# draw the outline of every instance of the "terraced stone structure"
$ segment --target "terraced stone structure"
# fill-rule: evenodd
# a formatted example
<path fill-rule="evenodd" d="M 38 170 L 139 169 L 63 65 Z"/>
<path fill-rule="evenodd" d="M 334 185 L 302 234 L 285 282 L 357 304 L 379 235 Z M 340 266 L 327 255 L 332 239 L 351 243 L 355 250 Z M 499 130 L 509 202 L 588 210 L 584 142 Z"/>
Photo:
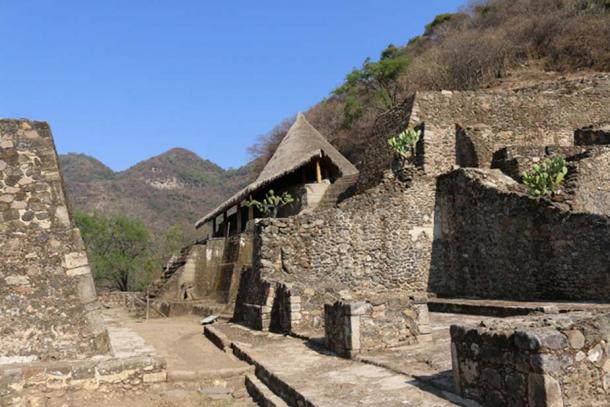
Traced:
<path fill-rule="evenodd" d="M 440 177 L 438 181 L 437 195 L 435 256 L 442 272 L 430 278 L 431 290 L 447 296 L 539 301 L 544 300 L 599 301 L 608 302 L 610 289 L 610 219 L 608 215 L 573 211 L 566 204 L 545 199 L 537 200 L 528 196 L 526 188 L 498 170 L 460 169 Z"/>
<path fill-rule="evenodd" d="M 388 346 L 415 341 L 417 336 L 427 332 L 417 327 L 421 315 L 425 319 L 425 300 L 427 285 L 427 275 L 431 259 L 434 180 L 423 176 L 417 176 L 408 184 L 396 179 L 393 172 L 387 172 L 383 182 L 377 187 L 346 200 L 334 209 L 282 219 L 265 219 L 257 221 L 254 233 L 253 268 L 242 275 L 234 316 L 235 320 L 257 329 L 270 329 L 310 336 L 322 336 L 325 317 L 335 320 L 338 325 L 342 324 L 341 308 L 331 306 L 338 301 L 345 303 L 367 302 L 366 311 L 361 318 L 362 349 Z M 325 332 L 340 332 L 339 327 Z M 340 314 L 331 317 L 334 309 Z"/>
<path fill-rule="evenodd" d="M 574 130 L 581 129 L 576 144 L 593 144 L 592 139 L 597 144 L 607 143 L 608 127 L 605 123 L 610 116 L 610 105 L 606 102 L 610 95 L 606 89 L 585 88 L 566 93 L 524 89 L 516 91 L 464 91 L 418 92 L 405 100 L 403 104 L 379 117 L 367 142 L 367 154 L 358 167 L 361 173 L 357 188 L 361 192 L 378 184 L 383 177 L 384 171 L 390 168 L 393 157 L 387 146 L 387 139 L 399 133 L 410 123 L 424 129 L 417 149 L 419 163 L 429 176 L 440 175 L 451 170 L 454 165 L 489 168 L 494 152 L 504 147 L 515 145 L 528 146 L 545 146 L 549 145 L 574 146 Z"/>
<path fill-rule="evenodd" d="M 113 355 L 111 337 L 103 322 L 88 259 L 78 230 L 72 226 L 66 201 L 54 144 L 49 126 L 44 122 L 2 119 L 0 123 L 0 405 L 39 405 L 49 398 L 65 396 L 67 390 L 94 390 L 114 386 L 130 389 L 145 383 L 165 380 L 165 361 L 154 355 L 124 355 L 119 358 Z"/>
<path fill-rule="evenodd" d="M 79 233 L 71 224 L 53 140 L 47 123 L 22 120 L 1 120 L 0 126 L 0 250 L 2 257 L 0 264 L 0 330 L 1 334 L 0 359 L 5 362 L 81 359 L 108 351 L 108 335 L 97 313 L 99 307 L 88 261 Z"/>

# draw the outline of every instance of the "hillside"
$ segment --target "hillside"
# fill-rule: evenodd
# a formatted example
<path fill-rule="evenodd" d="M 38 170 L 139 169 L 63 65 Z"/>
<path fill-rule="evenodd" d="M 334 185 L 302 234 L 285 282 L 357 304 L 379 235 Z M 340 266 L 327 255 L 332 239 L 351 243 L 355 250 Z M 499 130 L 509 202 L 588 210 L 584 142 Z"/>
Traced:
<path fill-rule="evenodd" d="M 366 58 L 362 65 L 346 75 L 345 80 L 323 100 L 306 111 L 307 119 L 358 168 L 366 159 L 370 145 L 374 144 L 372 129 L 377 117 L 401 105 L 414 92 L 432 90 L 474 90 L 483 88 L 512 92 L 593 92 L 610 87 L 610 42 L 610 0 L 479 0 L 469 2 L 459 13 L 440 14 L 424 28 L 421 35 L 397 45 L 391 44 L 381 52 L 377 60 Z M 280 123 L 250 149 L 257 159 L 240 169 L 227 171 L 185 150 L 175 149 L 140 163 L 123 172 L 115 173 L 94 158 L 72 153 L 62 158 L 69 196 L 77 208 L 107 212 L 122 212 L 141 219 L 155 231 L 177 222 L 191 224 L 197 218 L 253 179 L 270 157 L 292 123 L 292 118 Z"/>
<path fill-rule="evenodd" d="M 88 212 L 119 213 L 140 219 L 154 232 L 161 232 L 170 226 L 177 223 L 187 226 L 193 225 L 194 221 L 234 192 L 252 181 L 255 176 L 250 164 L 235 170 L 225 170 L 217 165 L 185 149 L 175 148 L 162 154 L 141 162 L 122 172 L 114 172 L 95 158 L 82 154 L 68 154 L 59 156 L 69 199 L 73 207 Z"/>
<path fill-rule="evenodd" d="M 360 67 L 355 67 L 329 96 L 306 111 L 306 118 L 358 167 L 366 155 L 373 125 L 380 115 L 401 105 L 413 92 L 432 90 L 473 90 L 490 87 L 513 91 L 544 81 L 550 89 L 562 88 L 565 75 L 581 74 L 585 77 L 595 77 L 597 72 L 610 72 L 610 0 L 469 0 L 459 12 L 439 15 L 423 28 L 422 34 L 411 39 L 405 38 L 402 44 L 389 44 L 376 59 L 366 58 Z M 267 134 L 252 150 L 260 159 L 259 166 L 269 159 L 290 123 L 283 122 Z M 574 81 L 575 86 L 582 88 L 582 84 Z M 522 72 L 526 75 L 521 84 Z M 602 77 L 601 81 L 606 82 L 608 77 Z"/>

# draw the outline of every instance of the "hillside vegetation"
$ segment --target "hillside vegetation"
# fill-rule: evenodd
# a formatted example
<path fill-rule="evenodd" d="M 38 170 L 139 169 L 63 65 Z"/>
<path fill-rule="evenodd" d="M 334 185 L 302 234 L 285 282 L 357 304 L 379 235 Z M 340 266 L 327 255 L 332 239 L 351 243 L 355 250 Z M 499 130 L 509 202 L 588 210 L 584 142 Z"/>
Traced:
<path fill-rule="evenodd" d="M 212 162 L 203 159 L 188 150 L 176 148 L 157 156 L 141 162 L 124 171 L 116 173 L 94 158 L 81 154 L 70 154 L 59 156 L 69 199 L 74 208 L 89 213 L 118 214 L 141 220 L 154 235 L 163 234 L 170 226 L 177 225 L 183 228 L 187 237 L 195 237 L 193 225 L 196 220 L 217 205 L 230 194 L 251 182 L 255 176 L 250 164 L 236 170 L 225 170 Z"/>
<path fill-rule="evenodd" d="M 361 66 L 348 74 L 343 82 L 327 98 L 311 108 L 305 116 L 357 166 L 366 150 L 366 142 L 375 119 L 382 113 L 394 107 L 416 90 L 466 90 L 479 89 L 508 76 L 510 72 L 525 65 L 534 65 L 543 70 L 565 73 L 585 70 L 610 71 L 610 0 L 487 0 L 468 3 L 461 12 L 439 15 L 425 27 L 423 34 L 399 46 L 391 45 L 382 51 L 378 60 L 366 59 Z M 259 166 L 269 159 L 293 119 L 287 119 L 261 139 L 251 150 L 255 158 L 261 158 Z"/>

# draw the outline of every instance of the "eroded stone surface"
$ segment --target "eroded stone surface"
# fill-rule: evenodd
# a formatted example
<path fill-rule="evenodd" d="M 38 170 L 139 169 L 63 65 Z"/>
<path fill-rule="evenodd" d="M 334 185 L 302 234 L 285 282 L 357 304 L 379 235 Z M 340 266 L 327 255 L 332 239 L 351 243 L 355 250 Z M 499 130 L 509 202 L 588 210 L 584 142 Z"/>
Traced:
<path fill-rule="evenodd" d="M 608 336 L 610 332 L 610 313 L 597 313 L 577 312 L 550 316 L 489 321 L 478 326 L 452 326 L 451 334 L 454 351 L 453 364 L 454 376 L 459 378 L 456 385 L 461 394 L 481 401 L 486 404 L 495 405 L 499 400 L 510 405 L 550 406 L 559 407 L 566 405 L 607 405 L 610 400 L 610 394 L 607 383 L 606 361 L 610 360 L 608 352 Z M 473 365 L 479 367 L 473 374 Z"/>
<path fill-rule="evenodd" d="M 81 359 L 108 352 L 108 340 L 106 331 L 100 319 L 94 315 L 99 311 L 87 258 L 79 234 L 75 233 L 70 223 L 54 145 L 48 123 L 23 120 L 0 120 L 0 233 L 0 250 L 2 257 L 0 264 L 0 358 L 21 357 L 41 361 L 75 359 Z"/>

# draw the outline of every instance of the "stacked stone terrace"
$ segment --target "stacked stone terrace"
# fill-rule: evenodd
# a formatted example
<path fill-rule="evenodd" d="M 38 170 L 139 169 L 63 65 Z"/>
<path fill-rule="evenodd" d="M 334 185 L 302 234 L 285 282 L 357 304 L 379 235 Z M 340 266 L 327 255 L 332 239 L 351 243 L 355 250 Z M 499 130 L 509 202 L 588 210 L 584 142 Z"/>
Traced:
<path fill-rule="evenodd" d="M 243 274 L 234 316 L 235 320 L 257 329 L 269 329 L 309 336 L 319 335 L 326 322 L 327 342 L 340 353 L 351 354 L 355 343 L 361 351 L 367 351 L 366 341 L 337 337 L 339 332 L 357 332 L 363 337 L 375 338 L 369 348 L 394 346 L 415 341 L 427 332 L 426 293 L 521 299 L 607 300 L 603 266 L 606 228 L 603 219 L 590 214 L 572 218 L 572 210 L 605 213 L 607 190 L 598 187 L 607 180 L 606 155 L 604 148 L 575 147 L 574 131 L 610 118 L 610 106 L 602 101 L 607 94 L 544 95 L 535 93 L 477 92 L 443 92 L 417 93 L 398 108 L 379 118 L 372 133 L 369 154 L 360 167 L 359 193 L 333 209 L 312 215 L 304 214 L 284 219 L 258 221 L 253 236 L 254 253 L 252 269 Z M 498 172 L 483 176 L 502 180 L 491 186 L 490 198 L 481 202 L 486 223 L 493 232 L 504 233 L 505 238 L 487 248 L 487 231 L 475 230 L 477 214 L 465 216 L 454 208 L 455 201 L 442 201 L 452 187 L 457 197 L 461 178 L 474 173 L 444 175 L 457 166 L 489 169 L 502 149 L 525 152 L 526 159 L 513 164 L 515 177 L 529 163 L 561 151 L 570 157 L 569 199 L 555 205 L 554 214 L 564 210 L 564 215 L 550 215 L 540 221 L 560 225 L 564 218 L 572 219 L 573 239 L 567 242 L 553 235 L 551 227 L 532 228 L 528 216 L 534 216 L 538 206 L 516 182 Z M 521 238 L 520 230 L 537 241 L 546 243 L 549 250 L 534 245 L 525 261 L 511 263 L 513 268 L 526 268 L 533 286 L 522 286 L 527 295 L 513 295 L 505 281 L 511 278 L 503 263 L 492 264 L 501 249 L 510 252 L 511 240 Z M 385 141 L 410 123 L 423 131 L 408 179 L 389 171 L 393 159 Z M 519 190 L 523 224 L 506 225 L 515 213 L 506 214 L 496 191 L 511 183 Z M 499 271 L 484 278 L 483 270 L 476 271 L 487 284 L 474 291 L 461 288 L 477 277 L 463 274 L 483 253 L 491 259 L 484 268 Z M 566 277 L 561 281 L 549 284 L 551 264 L 558 267 Z M 448 223 L 452 219 L 473 230 L 463 234 Z M 536 265 L 544 264 L 556 251 L 558 260 L 539 270 Z M 474 251 L 470 258 L 456 258 L 464 251 Z M 499 290 L 483 295 L 493 282 Z M 436 179 L 445 179 L 439 192 Z M 589 254 L 592 259 L 579 265 Z M 587 134 L 603 127 L 596 125 Z M 587 136 L 603 141 L 603 136 Z M 578 250 L 570 250 L 571 241 Z M 508 170 L 505 158 L 501 165 Z"/>
<path fill-rule="evenodd" d="M 47 398 L 47 392 L 85 389 L 92 390 L 108 386 L 126 386 L 130 388 L 147 381 L 165 380 L 165 362 L 154 355 L 115 358 L 112 351 L 112 342 L 101 316 L 93 280 L 86 253 L 79 232 L 71 223 L 52 135 L 47 123 L 25 120 L 0 120 L 0 405 L 36 405 Z"/>
<path fill-rule="evenodd" d="M 86 254 L 77 229 L 73 228 L 70 221 L 54 146 L 48 124 L 41 122 L 2 120 L 0 124 L 0 243 L 2 258 L 0 265 L 0 296 L 2 344 L 0 354 L 5 362 L 24 361 L 42 361 L 64 359 L 80 359 L 108 351 L 108 336 L 97 312 L 99 307 Z"/>

